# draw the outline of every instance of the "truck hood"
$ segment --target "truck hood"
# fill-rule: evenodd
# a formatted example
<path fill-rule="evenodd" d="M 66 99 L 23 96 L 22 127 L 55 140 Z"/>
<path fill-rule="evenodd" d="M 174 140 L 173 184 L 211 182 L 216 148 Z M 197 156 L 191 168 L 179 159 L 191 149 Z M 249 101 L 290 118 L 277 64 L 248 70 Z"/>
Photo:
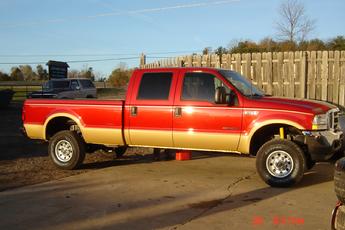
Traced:
<path fill-rule="evenodd" d="M 309 113 L 316 114 L 321 114 L 325 113 L 329 110 L 337 107 L 329 103 L 322 101 L 311 100 L 305 99 L 294 99 L 282 98 L 278 97 L 264 96 L 265 97 L 252 98 L 246 103 L 245 107 L 264 108 L 272 109 L 287 110 L 292 111 Z"/>

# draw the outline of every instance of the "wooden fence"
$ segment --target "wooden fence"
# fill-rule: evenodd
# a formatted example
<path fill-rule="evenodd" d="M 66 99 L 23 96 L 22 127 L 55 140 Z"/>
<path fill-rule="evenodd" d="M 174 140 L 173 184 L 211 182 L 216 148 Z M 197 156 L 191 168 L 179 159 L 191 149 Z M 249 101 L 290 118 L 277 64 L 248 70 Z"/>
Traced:
<path fill-rule="evenodd" d="M 145 62 L 145 56 L 143 55 L 140 62 L 141 68 L 176 67 L 211 67 L 229 69 L 239 72 L 268 94 L 279 96 L 299 98 L 306 98 L 326 101 L 340 105 L 345 106 L 345 51 L 299 51 L 297 52 L 280 52 L 233 54 L 225 54 L 221 56 L 215 54 L 207 55 L 191 55 L 165 59 L 147 64 Z"/>

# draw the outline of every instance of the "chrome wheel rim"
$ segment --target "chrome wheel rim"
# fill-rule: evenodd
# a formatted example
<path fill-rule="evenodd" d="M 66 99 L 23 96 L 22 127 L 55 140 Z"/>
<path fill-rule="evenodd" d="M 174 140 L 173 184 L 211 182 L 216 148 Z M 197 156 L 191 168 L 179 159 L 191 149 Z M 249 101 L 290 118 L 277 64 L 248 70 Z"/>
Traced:
<path fill-rule="evenodd" d="M 55 149 L 55 154 L 58 160 L 62 162 L 67 162 L 72 158 L 73 154 L 73 148 L 69 141 L 63 140 L 61 140 L 56 144 Z"/>
<path fill-rule="evenodd" d="M 283 178 L 289 176 L 292 172 L 294 168 L 294 163 L 292 158 L 290 154 L 284 151 L 280 150 L 270 153 L 266 161 L 266 167 L 269 173 L 273 176 L 279 178 Z"/>

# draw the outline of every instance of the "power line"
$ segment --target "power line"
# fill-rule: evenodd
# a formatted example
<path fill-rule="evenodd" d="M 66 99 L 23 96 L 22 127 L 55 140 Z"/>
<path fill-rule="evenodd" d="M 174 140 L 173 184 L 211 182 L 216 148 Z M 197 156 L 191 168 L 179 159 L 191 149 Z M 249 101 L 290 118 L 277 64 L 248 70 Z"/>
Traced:
<path fill-rule="evenodd" d="M 139 57 L 125 57 L 123 58 L 117 58 L 99 59 L 81 60 L 70 60 L 66 62 L 68 63 L 81 63 L 96 62 L 111 61 L 126 60 L 139 59 Z M 33 62 L 0 62 L 0 64 L 5 65 L 25 65 L 46 64 L 46 62 L 39 61 L 35 62 L 37 61 Z"/>
<path fill-rule="evenodd" d="M 142 54 L 140 53 L 109 53 L 99 54 L 95 54 L 89 53 L 91 54 L 14 54 L 16 55 L 8 54 L 1 54 L 0 57 L 7 57 L 5 58 L 14 57 L 95 57 L 100 56 L 98 57 L 111 56 L 139 56 Z M 192 53 L 198 53 L 203 51 L 197 50 L 187 50 L 185 51 L 175 51 L 155 52 L 148 52 L 143 54 L 148 55 L 154 55 L 169 54 L 173 54 Z"/>

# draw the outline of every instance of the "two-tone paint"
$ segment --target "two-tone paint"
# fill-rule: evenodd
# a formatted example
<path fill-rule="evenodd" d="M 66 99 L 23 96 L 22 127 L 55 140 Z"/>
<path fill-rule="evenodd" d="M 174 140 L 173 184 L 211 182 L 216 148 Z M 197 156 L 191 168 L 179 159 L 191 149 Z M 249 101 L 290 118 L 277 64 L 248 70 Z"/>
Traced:
<path fill-rule="evenodd" d="M 142 69 L 135 70 L 130 80 L 125 100 L 72 100 L 32 99 L 26 100 L 23 109 L 23 122 L 27 135 L 33 139 L 48 140 L 47 128 L 54 119 L 65 117 L 77 124 L 86 143 L 110 146 L 119 146 L 123 145 L 196 150 L 212 150 L 230 152 L 249 153 L 251 140 L 256 131 L 263 127 L 274 124 L 292 126 L 299 130 L 311 130 L 314 116 L 328 111 L 331 107 L 327 104 L 322 104 L 311 101 L 269 97 L 254 98 L 244 96 L 221 75 L 216 69 L 208 68 L 162 68 L 148 70 Z M 185 101 L 181 99 L 183 79 L 187 72 L 202 72 L 212 74 L 237 94 L 238 104 L 233 107 L 226 104 L 217 104 L 205 101 Z M 169 97 L 167 100 L 137 100 L 137 95 L 143 74 L 148 72 L 169 72 L 173 74 Z"/>

